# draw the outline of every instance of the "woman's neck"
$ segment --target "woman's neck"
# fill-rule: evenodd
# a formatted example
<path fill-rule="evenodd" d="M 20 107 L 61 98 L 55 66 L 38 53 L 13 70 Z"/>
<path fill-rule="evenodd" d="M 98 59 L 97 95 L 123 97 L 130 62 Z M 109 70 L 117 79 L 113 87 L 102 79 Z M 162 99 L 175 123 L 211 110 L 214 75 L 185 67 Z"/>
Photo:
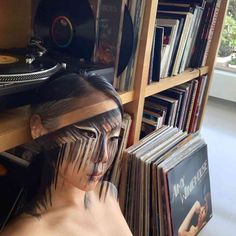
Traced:
<path fill-rule="evenodd" d="M 86 193 L 86 192 L 79 189 L 67 181 L 59 177 L 58 178 L 58 182 L 56 187 L 52 186 L 51 189 L 51 193 L 52 201 L 53 203 L 59 206 L 65 204 L 70 204 L 74 205 L 83 206 L 84 204 L 84 200 Z"/>
<path fill-rule="evenodd" d="M 53 184 L 50 189 L 50 194 L 48 190 L 47 195 L 47 208 L 40 207 L 40 209 L 37 209 L 37 213 L 41 214 L 47 211 L 49 211 L 59 209 L 66 207 L 73 206 L 78 207 L 79 209 L 83 208 L 87 208 L 88 202 L 88 196 L 91 193 L 83 191 L 77 188 L 66 180 L 61 177 L 58 175 L 57 183 L 56 186 Z"/>

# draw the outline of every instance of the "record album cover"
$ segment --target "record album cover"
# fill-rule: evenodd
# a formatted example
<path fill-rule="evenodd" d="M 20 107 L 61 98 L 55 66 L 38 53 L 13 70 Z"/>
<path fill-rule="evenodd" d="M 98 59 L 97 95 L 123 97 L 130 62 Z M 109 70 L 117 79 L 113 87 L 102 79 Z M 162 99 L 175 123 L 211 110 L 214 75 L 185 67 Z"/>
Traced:
<path fill-rule="evenodd" d="M 96 11 L 96 36 L 95 49 L 94 62 L 99 63 L 106 65 L 114 66 L 116 62 L 117 58 L 117 50 L 120 46 L 122 26 L 124 10 L 124 0 L 115 1 L 103 0 L 99 0 L 96 7 L 90 0 L 92 8 L 94 12 Z M 97 8 L 95 11 L 94 8 Z"/>
<path fill-rule="evenodd" d="M 180 163 L 167 172 L 167 176 L 169 188 L 169 197 L 170 201 L 171 215 L 173 235 L 177 236 L 190 235 L 197 235 L 198 233 L 204 226 L 209 220 L 212 216 L 212 209 L 210 187 L 209 173 L 207 153 L 207 148 L 206 143 L 199 148 L 190 154 L 185 157 Z"/>

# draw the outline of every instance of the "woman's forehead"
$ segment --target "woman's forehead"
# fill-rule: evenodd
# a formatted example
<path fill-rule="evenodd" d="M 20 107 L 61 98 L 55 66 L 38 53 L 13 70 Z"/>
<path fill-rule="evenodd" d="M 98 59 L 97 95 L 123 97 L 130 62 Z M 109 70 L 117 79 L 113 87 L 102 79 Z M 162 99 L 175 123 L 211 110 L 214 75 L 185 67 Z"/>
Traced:
<path fill-rule="evenodd" d="M 122 119 L 119 109 L 115 109 L 115 110 L 110 111 L 96 117 L 94 117 L 88 120 L 81 122 L 78 123 L 79 126 L 89 127 L 93 127 L 100 130 L 101 129 L 105 131 L 105 132 L 109 132 L 115 129 L 119 129 L 121 127 Z"/>

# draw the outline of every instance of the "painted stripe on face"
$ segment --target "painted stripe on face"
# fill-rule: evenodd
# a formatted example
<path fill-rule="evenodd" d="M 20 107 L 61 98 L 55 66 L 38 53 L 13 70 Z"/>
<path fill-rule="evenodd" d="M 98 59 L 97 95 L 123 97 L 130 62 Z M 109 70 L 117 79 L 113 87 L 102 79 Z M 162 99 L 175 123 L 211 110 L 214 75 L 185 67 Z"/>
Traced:
<path fill-rule="evenodd" d="M 89 177 L 88 179 L 88 186 L 95 179 L 98 174 L 104 175 L 106 171 L 111 164 L 117 152 L 119 132 L 121 125 L 121 116 L 119 112 L 115 112 L 108 114 L 104 114 L 89 120 L 72 125 L 42 137 L 41 137 L 38 143 L 47 154 L 47 150 L 53 149 L 57 150 L 58 156 L 52 160 L 52 164 L 55 168 L 52 179 L 47 181 L 47 183 L 51 183 L 56 189 L 59 171 L 62 167 L 65 174 L 69 169 L 69 165 L 74 167 L 69 171 L 80 173 L 87 173 Z M 51 186 L 45 186 L 46 190 Z M 48 157 L 49 161 L 50 157 Z"/>

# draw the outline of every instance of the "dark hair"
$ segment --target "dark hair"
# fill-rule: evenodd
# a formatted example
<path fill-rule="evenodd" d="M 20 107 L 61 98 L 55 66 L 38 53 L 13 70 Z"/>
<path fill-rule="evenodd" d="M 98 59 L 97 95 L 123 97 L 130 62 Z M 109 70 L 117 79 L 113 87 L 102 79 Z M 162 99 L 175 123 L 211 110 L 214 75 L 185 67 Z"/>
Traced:
<path fill-rule="evenodd" d="M 94 74 L 87 74 L 83 76 L 73 73 L 67 73 L 56 77 L 45 84 L 36 91 L 35 96 L 31 105 L 31 110 L 32 114 L 36 113 L 41 117 L 43 125 L 50 130 L 52 126 L 56 126 L 55 119 L 56 117 L 69 111 L 73 109 L 74 103 L 74 98 L 79 98 L 84 96 L 88 96 L 92 93 L 94 89 L 98 91 L 102 92 L 107 96 L 115 101 L 123 118 L 123 108 L 121 100 L 119 95 L 110 83 L 102 76 Z"/>
<path fill-rule="evenodd" d="M 98 121 L 103 115 L 109 119 L 113 116 L 117 116 L 120 112 L 123 117 L 123 109 L 121 101 L 118 94 L 112 86 L 112 85 L 107 82 L 105 78 L 93 74 L 89 74 L 83 77 L 82 77 L 77 74 L 71 73 L 69 74 L 64 74 L 57 77 L 45 84 L 35 93 L 35 98 L 32 104 L 32 114 L 36 113 L 40 116 L 43 124 L 49 130 L 54 128 L 52 127 L 57 125 L 55 121 L 58 116 L 72 110 L 74 105 L 74 97 L 79 98 L 85 96 L 89 96 L 94 90 L 101 91 L 107 96 L 115 101 L 118 107 L 117 109 L 105 113 L 98 116 Z M 27 152 L 31 153 L 33 160 L 31 166 L 30 174 L 33 180 L 28 185 L 25 192 L 25 195 L 22 200 L 22 203 L 18 209 L 16 215 L 26 212 L 35 216 L 39 216 L 36 213 L 35 207 L 41 206 L 46 209 L 47 207 L 47 203 L 51 201 L 46 194 L 54 180 L 56 179 L 57 171 L 55 166 L 58 159 L 58 149 L 51 147 L 52 142 L 41 143 L 46 140 L 42 137 L 25 146 Z M 50 146 L 51 150 L 46 150 L 48 145 Z M 56 133 L 54 132 L 51 136 L 52 136 Z"/>

